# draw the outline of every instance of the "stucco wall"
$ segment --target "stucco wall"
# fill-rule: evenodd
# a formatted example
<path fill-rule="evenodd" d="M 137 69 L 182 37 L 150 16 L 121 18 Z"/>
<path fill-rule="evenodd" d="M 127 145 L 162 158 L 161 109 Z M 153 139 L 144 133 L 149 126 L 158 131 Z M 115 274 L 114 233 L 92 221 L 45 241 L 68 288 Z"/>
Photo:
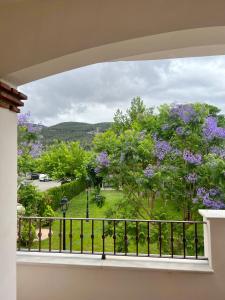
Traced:
<path fill-rule="evenodd" d="M 0 38 L 5 47 L 0 47 L 1 62 L 0 67 L 0 77 L 16 85 L 24 83 L 60 72 L 98 62 L 122 59 L 150 59 L 183 56 L 224 54 L 225 48 L 225 20 L 224 15 L 225 1 L 221 0 L 208 1 L 202 0 L 114 0 L 53 0 L 38 1 L 34 0 L 0 0 Z"/>
<path fill-rule="evenodd" d="M 17 129 L 16 114 L 5 109 L 0 108 L 0 300 L 12 300 L 16 299 L 16 201 L 17 185 L 16 187 L 17 179 L 16 165 L 17 153 Z"/>
<path fill-rule="evenodd" d="M 82 300 L 135 300 L 139 299 L 143 300 L 147 299 L 158 300 L 225 300 L 225 286 L 224 282 L 225 274 L 225 258 L 224 254 L 225 244 L 225 211 L 215 212 L 209 217 L 207 217 L 208 210 L 199 212 L 204 216 L 207 223 L 204 228 L 206 252 L 210 258 L 205 264 L 199 263 L 191 262 L 189 267 L 180 261 L 171 260 L 167 263 L 158 259 L 159 263 L 156 262 L 148 263 L 148 268 L 144 267 L 143 262 L 137 264 L 137 268 L 132 268 L 132 261 L 130 261 L 130 267 L 124 265 L 120 267 L 111 265 L 110 258 L 98 265 L 95 264 L 94 258 L 88 263 L 81 265 L 74 263 L 68 263 L 68 259 L 64 258 L 66 263 L 55 263 L 50 258 L 46 258 L 44 263 L 40 257 L 29 261 L 23 260 L 18 261 L 17 268 L 18 300 L 50 300 L 48 299 L 60 300 L 64 299 L 71 300 L 77 299 Z"/>
<path fill-rule="evenodd" d="M 215 273 L 182 272 L 176 271 L 146 270 L 115 268 L 77 267 L 76 266 L 38 265 L 19 264 L 17 270 L 18 282 L 18 300 L 50 300 L 48 299 L 60 300 L 64 299 L 71 300 L 77 299 L 82 300 L 139 300 L 151 299 L 156 300 L 193 300 L 197 299 L 212 300 L 225 300 L 224 276 L 220 281 Z"/>

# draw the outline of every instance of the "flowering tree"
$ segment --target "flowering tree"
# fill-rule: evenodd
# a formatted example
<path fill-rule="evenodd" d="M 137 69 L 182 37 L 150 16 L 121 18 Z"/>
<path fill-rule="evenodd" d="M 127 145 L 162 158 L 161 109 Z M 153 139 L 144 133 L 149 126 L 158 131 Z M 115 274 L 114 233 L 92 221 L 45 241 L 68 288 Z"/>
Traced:
<path fill-rule="evenodd" d="M 124 114 L 117 110 L 112 128 L 96 137 L 94 141 L 95 150 L 98 154 L 95 164 L 96 174 L 107 177 L 115 187 L 122 189 L 126 197 L 123 213 L 127 218 L 129 215 L 147 218 L 154 216 L 154 208 L 156 200 L 165 203 L 170 200 L 177 209 L 183 212 L 183 219 L 191 219 L 199 207 L 218 208 L 225 208 L 225 119 L 216 107 L 205 104 L 184 104 L 162 105 L 156 115 L 152 109 L 146 108 L 139 97 L 132 101 L 131 108 Z"/>
<path fill-rule="evenodd" d="M 42 145 L 40 141 L 40 132 L 41 128 L 40 125 L 36 125 L 32 123 L 30 113 L 26 113 L 22 114 L 22 113 L 18 115 L 18 171 L 19 175 L 24 175 L 28 172 L 34 171 L 35 168 L 36 158 L 38 158 L 42 152 Z"/>

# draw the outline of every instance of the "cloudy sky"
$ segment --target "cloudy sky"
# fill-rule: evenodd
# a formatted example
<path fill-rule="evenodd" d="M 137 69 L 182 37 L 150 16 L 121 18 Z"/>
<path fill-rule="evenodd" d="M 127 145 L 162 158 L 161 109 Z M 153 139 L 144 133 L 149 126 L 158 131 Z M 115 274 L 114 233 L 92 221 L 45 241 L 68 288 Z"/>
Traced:
<path fill-rule="evenodd" d="M 133 97 L 140 96 L 148 106 L 157 106 L 163 103 L 168 103 L 175 102 L 179 103 L 196 102 L 205 102 L 216 105 L 225 113 L 225 56 L 218 56 L 216 57 L 193 58 L 153 61 L 125 62 L 102 63 L 85 67 L 53 76 L 21 86 L 20 90 L 27 94 L 29 99 L 22 111 L 30 111 L 35 122 L 40 122 L 45 125 L 52 125 L 60 122 L 73 121 L 93 123 L 112 120 L 114 112 L 119 108 L 125 111 L 128 107 Z"/>

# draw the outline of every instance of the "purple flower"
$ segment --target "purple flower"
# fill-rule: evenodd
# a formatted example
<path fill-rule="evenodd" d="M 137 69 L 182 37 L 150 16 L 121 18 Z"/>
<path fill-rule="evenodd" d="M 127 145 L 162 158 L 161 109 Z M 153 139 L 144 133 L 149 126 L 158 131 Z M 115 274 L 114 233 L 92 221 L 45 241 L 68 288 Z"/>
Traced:
<path fill-rule="evenodd" d="M 196 202 L 197 204 L 199 200 L 198 199 L 198 198 L 194 198 L 193 197 L 192 202 L 196 204 Z"/>
<path fill-rule="evenodd" d="M 139 134 L 139 140 L 143 140 L 145 138 L 146 134 L 146 130 L 142 130 Z"/>
<path fill-rule="evenodd" d="M 154 176 L 154 170 L 151 165 L 148 165 L 144 171 L 144 175 L 148 178 L 150 178 Z"/>
<path fill-rule="evenodd" d="M 204 204 L 208 201 L 210 201 L 210 196 L 208 192 L 206 192 L 202 197 L 202 199 Z"/>
<path fill-rule="evenodd" d="M 219 127 L 217 125 L 217 119 L 214 117 L 210 116 L 205 119 L 205 122 L 202 130 L 203 132 L 204 137 L 208 140 L 211 140 L 216 137 L 219 138 L 225 138 L 225 128 Z"/>
<path fill-rule="evenodd" d="M 178 156 L 182 155 L 182 151 L 176 148 L 172 149 L 171 153 L 177 156 Z"/>
<path fill-rule="evenodd" d="M 201 154 L 194 154 L 190 151 L 188 150 L 184 150 L 183 155 L 183 159 L 191 164 L 193 164 L 197 165 L 201 164 L 202 158 Z"/>
<path fill-rule="evenodd" d="M 94 170 L 96 174 L 99 174 L 101 172 L 101 168 L 100 167 L 96 167 Z"/>
<path fill-rule="evenodd" d="M 202 197 L 206 192 L 205 188 L 201 187 L 202 188 L 198 188 L 197 191 L 197 196 Z"/>
<path fill-rule="evenodd" d="M 219 194 L 219 190 L 217 188 L 213 188 L 209 190 L 209 193 L 211 196 L 215 196 Z"/>
<path fill-rule="evenodd" d="M 31 123 L 28 123 L 27 126 L 27 131 L 30 133 L 36 133 L 40 132 L 41 128 L 40 130 L 40 127 Z"/>
<path fill-rule="evenodd" d="M 204 188 L 198 188 L 197 191 L 197 196 L 201 199 L 203 204 L 207 207 L 214 209 L 221 209 L 225 208 L 225 204 L 221 201 L 212 199 L 211 197 L 214 197 L 218 195 L 219 194 L 219 190 L 217 188 L 213 188 L 209 190 L 207 190 Z"/>
<path fill-rule="evenodd" d="M 18 126 L 26 126 L 29 122 L 30 116 L 30 112 L 26 113 L 22 113 L 18 115 L 18 121 L 17 119 Z"/>
<path fill-rule="evenodd" d="M 40 156 L 40 155 L 42 151 L 42 145 L 39 141 L 38 143 L 35 143 L 31 145 L 30 154 L 33 158 L 35 158 L 39 156 Z"/>
<path fill-rule="evenodd" d="M 217 121 L 215 117 L 210 116 L 206 118 L 205 121 L 203 128 L 203 134 L 207 140 L 210 140 L 214 138 L 216 134 L 217 126 Z"/>
<path fill-rule="evenodd" d="M 156 143 L 157 139 L 157 133 L 153 133 L 152 136 L 153 139 Z"/>
<path fill-rule="evenodd" d="M 184 134 L 184 130 L 183 127 L 180 127 L 176 128 L 176 133 L 179 135 L 183 135 Z"/>
<path fill-rule="evenodd" d="M 186 181 L 189 183 L 195 183 L 197 181 L 198 177 L 196 173 L 190 173 L 186 176 L 185 177 Z"/>
<path fill-rule="evenodd" d="M 172 148 L 168 142 L 161 140 L 157 140 L 159 141 L 156 141 L 155 149 L 155 153 L 156 157 L 160 160 L 163 160 L 167 154 L 171 151 Z"/>
<path fill-rule="evenodd" d="M 17 152 L 18 157 L 19 156 L 23 155 L 23 150 L 22 149 L 18 149 Z"/>
<path fill-rule="evenodd" d="M 225 204 L 221 201 L 215 201 L 211 199 L 203 199 L 203 204 L 207 207 L 214 209 L 223 209 L 225 208 Z"/>
<path fill-rule="evenodd" d="M 161 126 L 161 129 L 164 130 L 168 130 L 170 128 L 169 124 L 165 124 Z"/>
<path fill-rule="evenodd" d="M 225 138 L 225 128 L 219 127 L 217 127 L 216 133 L 216 137 L 221 138 Z"/>
<path fill-rule="evenodd" d="M 225 208 L 225 204 L 221 201 L 212 201 L 214 202 L 212 206 L 212 208 L 219 209 L 224 209 Z"/>
<path fill-rule="evenodd" d="M 107 152 L 104 151 L 102 152 L 98 155 L 96 159 L 97 163 L 101 164 L 99 165 L 103 167 L 108 167 L 110 162 L 109 161 L 108 155 Z"/>
<path fill-rule="evenodd" d="M 222 148 L 217 146 L 214 146 L 210 148 L 210 152 L 213 154 L 215 154 L 222 158 L 223 159 L 225 159 L 225 149 Z"/>
<path fill-rule="evenodd" d="M 196 114 L 195 109 L 194 111 L 194 106 L 191 104 L 177 104 L 179 105 L 175 105 L 171 108 L 170 115 L 173 117 L 179 117 L 183 122 L 187 124 L 188 123 L 195 118 Z"/>

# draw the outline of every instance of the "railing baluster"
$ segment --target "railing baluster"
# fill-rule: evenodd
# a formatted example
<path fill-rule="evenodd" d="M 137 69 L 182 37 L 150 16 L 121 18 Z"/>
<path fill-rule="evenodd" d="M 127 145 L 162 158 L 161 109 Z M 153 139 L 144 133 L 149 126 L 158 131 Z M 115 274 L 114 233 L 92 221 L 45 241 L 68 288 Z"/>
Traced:
<path fill-rule="evenodd" d="M 31 249 L 31 219 L 29 219 L 28 223 L 29 221 L 29 229 L 28 240 L 29 238 L 28 245 L 28 251 L 32 250 Z"/>
<path fill-rule="evenodd" d="M 195 258 L 198 259 L 198 234 L 197 223 L 195 223 Z"/>
<path fill-rule="evenodd" d="M 162 256 L 162 225 L 160 221 L 159 223 L 159 254 L 161 258 Z"/>
<path fill-rule="evenodd" d="M 116 255 L 116 222 L 114 219 L 113 224 L 113 239 L 114 251 L 114 255 Z"/>
<path fill-rule="evenodd" d="M 41 248 L 42 234 L 41 223 L 42 219 L 40 217 L 39 222 L 39 227 L 38 238 L 39 252 L 41 252 Z"/>
<path fill-rule="evenodd" d="M 124 224 L 124 239 L 125 253 L 125 257 L 127 254 L 127 221 L 125 221 Z"/>
<path fill-rule="evenodd" d="M 139 224 L 137 220 L 136 222 L 136 256 L 138 256 L 139 252 Z"/>
<path fill-rule="evenodd" d="M 92 254 L 94 254 L 94 220 L 92 220 L 92 232 L 91 236 L 92 242 Z"/>
<path fill-rule="evenodd" d="M 150 223 L 148 220 L 147 225 L 147 245 L 148 251 L 147 249 L 148 253 L 148 256 L 150 256 Z"/>
<path fill-rule="evenodd" d="M 102 224 L 102 259 L 105 259 L 106 258 L 105 253 L 105 222 L 103 219 Z"/>
<path fill-rule="evenodd" d="M 72 229 L 73 228 L 72 219 L 70 219 L 70 232 L 69 236 L 70 242 L 70 253 L 72 253 L 72 240 L 73 236 Z"/>
<path fill-rule="evenodd" d="M 168 254 L 173 258 L 178 256 L 184 259 L 190 258 L 201 259 L 208 259 L 205 257 L 199 257 L 199 236 L 198 224 L 204 225 L 206 222 L 190 221 L 177 221 L 155 220 L 142 220 L 116 219 L 90 218 L 91 224 L 91 247 L 88 246 L 87 251 L 95 255 L 95 221 L 101 222 L 102 226 L 102 236 L 98 239 L 102 239 L 102 259 L 105 259 L 108 249 L 106 245 L 107 236 L 105 231 L 106 229 L 106 225 L 109 224 L 113 239 L 109 244 L 110 250 L 113 246 L 113 253 L 109 253 L 117 256 L 117 225 L 120 221 L 123 229 L 123 253 L 119 253 L 119 255 L 129 255 L 128 247 L 130 222 L 134 227 L 133 238 L 136 238 L 136 252 L 131 254 L 138 256 L 142 255 L 142 251 L 139 248 L 140 237 L 142 237 L 142 223 L 144 223 L 145 241 L 147 241 L 147 247 L 144 243 L 145 251 L 143 255 L 150 257 L 151 255 L 151 236 L 152 226 L 156 226 L 156 230 L 158 227 L 158 257 L 168 257 L 167 253 L 164 254 L 163 245 L 164 231 L 164 225 L 168 231 L 168 236 L 165 236 L 165 243 L 167 238 L 168 238 L 168 244 L 170 249 Z M 47 247 L 49 252 L 56 251 L 63 252 L 63 225 L 65 220 L 68 221 L 69 233 L 68 235 L 70 247 L 68 252 L 73 253 L 74 225 L 73 221 L 76 222 L 80 222 L 80 254 L 87 253 L 84 250 L 84 222 L 85 218 L 70 218 L 66 219 L 60 218 L 28 217 L 18 217 L 17 232 L 17 250 L 19 251 L 23 250 L 39 252 L 44 251 L 42 238 L 43 232 L 42 226 L 48 221 L 48 243 Z M 52 227 L 54 221 L 59 221 L 59 244 L 58 248 L 52 248 L 53 242 L 55 239 L 55 234 L 53 237 Z M 180 236 L 178 242 L 181 243 L 181 249 L 175 251 L 175 241 L 174 236 L 177 237 L 177 230 L 174 229 L 179 229 Z M 190 226 L 194 226 L 194 232 L 190 241 L 186 237 Z M 34 224 L 37 231 L 37 239 L 35 239 L 35 243 L 36 247 L 33 247 L 33 230 Z M 28 230 L 28 238 L 23 241 L 23 231 L 27 228 Z M 189 242 L 193 245 L 194 243 L 194 249 L 189 255 Z M 25 249 L 21 248 L 25 241 Z M 56 242 L 58 243 L 57 238 L 56 234 Z M 26 227 L 24 228 L 24 222 Z M 175 228 L 176 225 L 179 228 Z"/>
<path fill-rule="evenodd" d="M 186 230 L 185 223 L 183 223 L 183 257 L 185 260 L 186 256 Z"/>
<path fill-rule="evenodd" d="M 173 259 L 174 253 L 174 243 L 173 228 L 173 222 L 170 223 L 171 227 L 170 229 L 171 237 L 171 256 Z"/>
<path fill-rule="evenodd" d="M 81 242 L 81 255 L 83 252 L 83 218 L 81 221 L 81 225 L 80 223 L 81 227 L 81 232 L 80 236 Z"/>
<path fill-rule="evenodd" d="M 62 219 L 60 219 L 59 228 L 59 251 L 61 254 L 62 250 Z"/>
<path fill-rule="evenodd" d="M 18 220 L 18 251 L 21 251 L 21 224 L 22 220 L 20 217 Z"/>
<path fill-rule="evenodd" d="M 49 231 L 48 235 L 49 239 L 49 252 L 53 251 L 52 250 L 52 220 L 49 220 Z"/>

